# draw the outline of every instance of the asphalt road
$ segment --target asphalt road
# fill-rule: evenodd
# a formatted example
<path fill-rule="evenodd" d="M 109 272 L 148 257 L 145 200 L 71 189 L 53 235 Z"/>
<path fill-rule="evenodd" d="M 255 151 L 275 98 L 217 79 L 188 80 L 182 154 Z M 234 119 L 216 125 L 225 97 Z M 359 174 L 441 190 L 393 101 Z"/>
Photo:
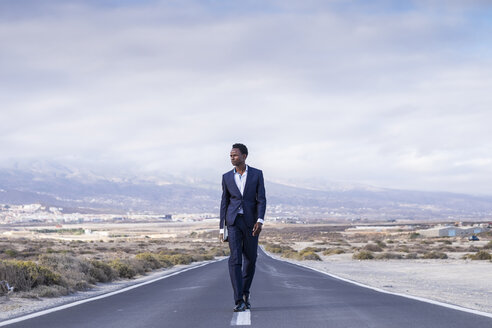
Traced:
<path fill-rule="evenodd" d="M 257 266 L 257 271 L 251 293 L 252 308 L 250 312 L 233 313 L 233 295 L 227 271 L 227 260 L 213 263 L 178 274 L 119 294 L 96 300 L 27 320 L 12 324 L 6 327 L 66 328 L 85 327 L 97 328 L 116 327 L 226 327 L 239 324 L 250 325 L 254 327 L 292 327 L 359 328 L 370 327 L 385 328 L 427 327 L 438 328 L 492 327 L 492 318 L 469 313 L 393 295 L 382 293 L 342 281 L 312 270 L 269 258 L 260 250 Z"/>

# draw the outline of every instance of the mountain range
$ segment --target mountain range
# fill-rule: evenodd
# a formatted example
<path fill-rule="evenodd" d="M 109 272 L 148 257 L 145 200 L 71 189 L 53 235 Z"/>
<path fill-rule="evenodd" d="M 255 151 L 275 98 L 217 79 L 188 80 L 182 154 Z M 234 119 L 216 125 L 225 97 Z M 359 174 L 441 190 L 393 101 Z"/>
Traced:
<path fill-rule="evenodd" d="M 21 204 L 40 203 L 47 206 L 62 207 L 64 212 L 95 213 L 124 213 L 128 212 L 151 213 L 218 213 L 221 193 L 220 177 L 214 182 L 179 176 L 165 175 L 138 175 L 122 172 L 100 173 L 51 163 L 41 165 L 39 163 L 31 166 L 0 168 L 0 204 Z M 489 220 L 492 216 L 492 197 L 440 192 L 398 190 L 354 184 L 316 183 L 312 181 L 296 183 L 266 180 L 268 207 L 268 215 L 272 217 L 293 217 L 305 219 L 380 220 L 414 219 L 455 220 Z"/>

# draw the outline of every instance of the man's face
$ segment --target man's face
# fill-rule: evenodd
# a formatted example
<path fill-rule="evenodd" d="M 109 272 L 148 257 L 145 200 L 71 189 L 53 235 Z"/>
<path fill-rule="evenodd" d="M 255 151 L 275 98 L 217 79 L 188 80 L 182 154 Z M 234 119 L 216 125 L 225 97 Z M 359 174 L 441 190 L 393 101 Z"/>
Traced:
<path fill-rule="evenodd" d="M 246 154 L 242 154 L 239 149 L 235 148 L 232 148 L 230 155 L 231 162 L 233 166 L 238 166 L 245 163 L 246 158 L 247 156 Z"/>

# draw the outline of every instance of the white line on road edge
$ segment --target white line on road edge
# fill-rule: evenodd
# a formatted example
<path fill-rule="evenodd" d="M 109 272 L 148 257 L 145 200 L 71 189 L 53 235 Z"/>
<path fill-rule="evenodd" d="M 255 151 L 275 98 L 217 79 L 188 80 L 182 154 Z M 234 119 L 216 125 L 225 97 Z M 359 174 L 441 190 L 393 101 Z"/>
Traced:
<path fill-rule="evenodd" d="M 246 310 L 243 312 L 235 312 L 233 315 L 231 322 L 231 326 L 247 325 L 251 325 L 251 314 L 250 310 Z"/>
<path fill-rule="evenodd" d="M 79 305 L 85 303 L 105 298 L 137 288 L 172 276 L 191 270 L 213 263 L 224 260 L 225 259 L 215 260 L 209 261 L 205 263 L 184 269 L 167 275 L 134 285 L 115 291 L 109 293 L 86 299 L 48 309 L 23 316 L 0 322 L 0 327 L 37 317 L 61 310 Z"/>
<path fill-rule="evenodd" d="M 492 314 L 490 313 L 484 312 L 455 305 L 441 302 L 416 296 L 388 291 L 375 287 L 367 285 L 341 277 L 306 265 L 297 263 L 282 259 L 276 258 L 269 254 L 264 250 L 263 246 L 260 246 L 266 255 L 272 259 L 288 263 L 309 269 L 349 283 L 354 284 L 361 287 L 368 288 L 374 290 L 378 292 L 399 296 L 411 299 L 436 305 L 460 311 L 474 314 L 487 317 L 492 318 Z"/>

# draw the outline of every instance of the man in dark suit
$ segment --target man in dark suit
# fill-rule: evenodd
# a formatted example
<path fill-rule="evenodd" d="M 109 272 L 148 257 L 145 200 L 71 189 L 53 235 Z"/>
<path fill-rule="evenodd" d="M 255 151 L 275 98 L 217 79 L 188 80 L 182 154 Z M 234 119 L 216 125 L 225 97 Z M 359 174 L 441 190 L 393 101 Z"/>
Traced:
<path fill-rule="evenodd" d="M 262 228 L 266 207 L 266 201 L 263 174 L 261 170 L 256 169 L 245 164 L 248 153 L 247 147 L 242 144 L 234 144 L 230 153 L 230 158 L 234 169 L 224 174 L 222 180 L 222 194 L 220 210 L 220 238 L 222 242 L 224 229 L 227 229 L 230 252 L 229 262 L 229 272 L 234 292 L 235 312 L 245 311 L 250 308 L 249 298 L 251 285 L 255 271 L 255 267 L 257 255 L 258 238 Z"/>

